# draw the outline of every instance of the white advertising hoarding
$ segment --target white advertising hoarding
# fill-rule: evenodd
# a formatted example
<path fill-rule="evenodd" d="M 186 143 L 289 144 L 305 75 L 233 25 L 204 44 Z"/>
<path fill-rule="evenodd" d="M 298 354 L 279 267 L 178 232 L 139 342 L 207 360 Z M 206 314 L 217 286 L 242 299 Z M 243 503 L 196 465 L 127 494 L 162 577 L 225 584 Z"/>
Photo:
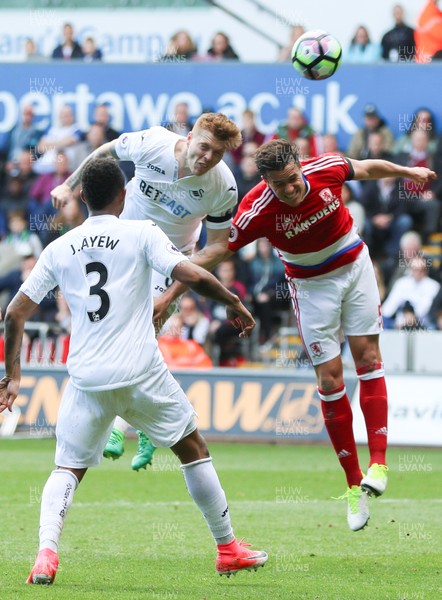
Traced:
<path fill-rule="evenodd" d="M 393 445 L 442 446 L 442 377 L 413 375 L 393 376 L 386 376 L 388 394 L 389 408 L 388 441 Z M 365 424 L 359 403 L 359 386 L 357 386 L 353 395 L 352 403 L 355 438 L 357 443 L 367 443 L 367 438 Z"/>

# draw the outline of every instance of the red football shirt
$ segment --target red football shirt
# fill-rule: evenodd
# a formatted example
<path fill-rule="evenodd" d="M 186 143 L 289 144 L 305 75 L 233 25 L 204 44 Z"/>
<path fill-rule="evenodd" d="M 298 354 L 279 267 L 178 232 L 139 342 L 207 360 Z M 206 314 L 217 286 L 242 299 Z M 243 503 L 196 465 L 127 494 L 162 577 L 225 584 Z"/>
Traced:
<path fill-rule="evenodd" d="M 234 251 L 261 237 L 266 237 L 277 251 L 285 265 L 287 276 L 298 278 L 310 277 L 326 273 L 355 260 L 363 246 L 348 210 L 342 202 L 342 184 L 353 176 L 353 170 L 349 161 L 337 154 L 330 153 L 301 162 L 301 167 L 307 186 L 307 192 L 301 204 L 296 207 L 292 207 L 279 200 L 264 180 L 253 188 L 242 200 L 233 222 L 229 243 L 229 249 Z"/>

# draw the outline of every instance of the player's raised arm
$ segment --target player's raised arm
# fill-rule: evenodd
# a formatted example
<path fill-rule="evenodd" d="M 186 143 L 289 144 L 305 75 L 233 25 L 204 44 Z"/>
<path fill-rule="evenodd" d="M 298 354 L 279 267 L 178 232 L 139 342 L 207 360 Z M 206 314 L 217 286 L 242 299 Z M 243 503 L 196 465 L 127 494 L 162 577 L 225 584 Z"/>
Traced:
<path fill-rule="evenodd" d="M 86 164 L 97 158 L 110 157 L 117 159 L 118 157 L 115 148 L 117 140 L 113 140 L 104 144 L 103 144 L 86 157 L 76 170 L 68 177 L 64 183 L 57 186 L 51 191 L 52 202 L 55 208 L 59 208 L 65 205 L 69 202 L 73 200 L 73 193 L 75 189 L 80 183 L 83 170 Z"/>
<path fill-rule="evenodd" d="M 23 293 L 19 291 L 8 306 L 5 317 L 5 376 L 0 381 L 0 413 L 7 409 L 12 411 L 12 405 L 18 394 L 21 374 L 20 361 L 21 350 L 24 327 L 25 323 L 39 306 Z"/>
<path fill-rule="evenodd" d="M 206 269 L 211 270 L 215 268 L 218 264 L 233 254 L 227 247 L 229 229 L 227 230 L 211 230 L 219 234 L 217 240 L 211 244 L 204 254 L 207 245 L 200 251 L 191 257 L 192 262 Z M 167 314 L 167 310 L 171 303 L 188 290 L 188 286 L 180 281 L 176 280 L 161 296 L 154 298 L 154 310 L 153 321 L 164 321 Z M 226 239 L 221 240 L 225 231 L 227 235 Z"/>
<path fill-rule="evenodd" d="M 256 324 L 252 316 L 236 295 L 232 293 L 220 283 L 216 277 L 204 269 L 187 260 L 177 264 L 172 273 L 172 277 L 176 280 L 184 284 L 204 296 L 211 298 L 226 305 L 228 319 L 233 323 L 236 328 L 241 329 L 240 338 L 248 337 Z"/>
<path fill-rule="evenodd" d="M 354 179 L 359 180 L 379 179 L 389 177 L 400 177 L 412 180 L 416 183 L 421 184 L 429 183 L 438 177 L 435 172 L 425 167 L 408 167 L 396 164 L 386 160 L 372 159 L 361 160 L 347 159 L 353 168 L 354 174 Z"/>

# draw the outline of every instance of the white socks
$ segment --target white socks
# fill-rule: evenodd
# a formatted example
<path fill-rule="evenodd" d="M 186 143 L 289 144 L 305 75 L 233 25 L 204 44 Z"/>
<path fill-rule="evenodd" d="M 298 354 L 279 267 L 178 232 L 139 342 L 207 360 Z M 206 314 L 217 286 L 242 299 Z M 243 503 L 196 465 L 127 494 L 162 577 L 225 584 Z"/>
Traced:
<path fill-rule="evenodd" d="M 115 420 L 112 427 L 120 431 L 121 433 L 126 434 L 127 431 L 129 427 L 129 424 L 119 416 L 116 416 Z"/>
<path fill-rule="evenodd" d="M 234 539 L 233 531 L 231 525 L 226 497 L 212 463 L 211 457 L 181 465 L 188 491 L 194 501 L 202 513 L 216 542 L 218 543 L 227 543 Z"/>
<path fill-rule="evenodd" d="M 79 483 L 77 478 L 71 471 L 64 469 L 56 469 L 51 474 L 46 483 L 42 494 L 39 535 L 40 542 L 39 551 L 48 548 L 57 553 L 59 540 L 67 512 L 72 503 L 74 492 Z"/>

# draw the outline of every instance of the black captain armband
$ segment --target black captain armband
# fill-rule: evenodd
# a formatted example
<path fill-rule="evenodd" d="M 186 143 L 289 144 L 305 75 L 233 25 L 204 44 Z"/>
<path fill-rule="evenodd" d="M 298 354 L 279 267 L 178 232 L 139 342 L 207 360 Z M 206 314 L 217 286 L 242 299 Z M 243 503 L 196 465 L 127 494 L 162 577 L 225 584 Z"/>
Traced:
<path fill-rule="evenodd" d="M 207 215 L 206 220 L 213 223 L 221 223 L 226 222 L 231 220 L 233 212 L 230 208 L 224 215 L 220 216 L 213 216 Z"/>
<path fill-rule="evenodd" d="M 344 157 L 345 160 L 349 166 L 350 171 L 348 177 L 347 175 L 346 180 L 351 180 L 353 179 L 355 174 L 353 166 L 350 159 L 346 157 Z"/>

